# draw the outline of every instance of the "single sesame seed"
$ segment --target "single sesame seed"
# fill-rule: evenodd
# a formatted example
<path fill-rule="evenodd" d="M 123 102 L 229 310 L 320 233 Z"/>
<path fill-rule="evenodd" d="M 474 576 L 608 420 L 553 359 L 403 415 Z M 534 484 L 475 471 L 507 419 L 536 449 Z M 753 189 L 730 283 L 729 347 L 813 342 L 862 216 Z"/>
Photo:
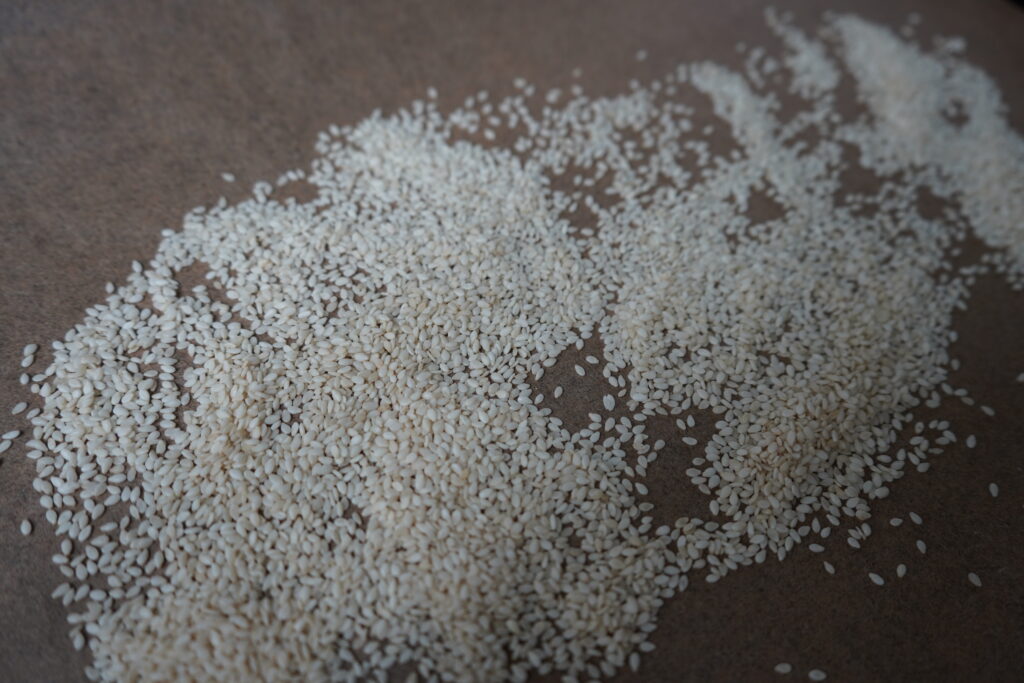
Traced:
<path fill-rule="evenodd" d="M 971 584 L 977 587 L 982 587 L 982 582 L 979 576 L 973 572 L 969 572 L 968 575 L 968 579 Z"/>
<path fill-rule="evenodd" d="M 879 586 L 884 585 L 885 581 L 883 577 L 882 577 L 876 573 L 869 573 L 869 577 L 872 582 Z"/>

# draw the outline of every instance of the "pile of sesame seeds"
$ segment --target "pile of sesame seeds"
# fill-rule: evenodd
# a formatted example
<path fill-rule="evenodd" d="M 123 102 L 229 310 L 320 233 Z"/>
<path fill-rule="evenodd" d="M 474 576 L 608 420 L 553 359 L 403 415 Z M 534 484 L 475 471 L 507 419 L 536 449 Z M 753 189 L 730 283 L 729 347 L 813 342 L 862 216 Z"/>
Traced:
<path fill-rule="evenodd" d="M 752 50 L 743 73 L 710 63 L 690 64 L 617 97 L 588 98 L 579 86 L 546 93 L 538 106 L 531 85 L 500 101 L 481 93 L 444 115 L 431 99 L 324 134 L 312 167 L 254 187 L 251 199 L 190 212 L 181 231 L 165 231 L 158 252 L 52 347 L 53 363 L 26 381 L 43 402 L 28 414 L 40 502 L 61 541 L 54 561 L 68 579 L 53 594 L 71 608 L 72 644 L 92 650 L 91 680 L 240 678 L 334 680 L 373 678 L 404 665 L 429 680 L 524 680 L 532 671 L 581 681 L 641 667 L 659 607 L 697 577 L 712 583 L 741 566 L 783 558 L 810 535 L 846 525 L 854 548 L 870 533 L 871 501 L 888 495 L 890 485 L 956 439 L 946 422 L 916 420 L 914 410 L 967 394 L 947 385 L 952 316 L 979 275 L 992 270 L 1023 286 L 1024 142 L 1007 126 L 995 84 L 960 58 L 953 40 L 932 53 L 851 16 L 830 19 L 819 36 L 768 15 L 786 50 L 779 60 Z M 701 449 L 687 473 L 709 514 L 654 528 L 645 470 L 667 446 L 648 439 L 644 424 L 658 414 L 675 417 L 680 443 Z M 586 427 L 572 429 L 534 387 L 563 355 L 599 340 L 601 351 L 574 366 L 576 377 L 602 377 Z M 859 150 L 858 164 L 883 178 L 878 196 L 865 198 L 843 191 L 844 144 Z M 720 154 L 693 122 L 703 100 L 728 130 L 732 151 Z M 980 263 L 953 267 L 952 254 L 970 232 L 992 249 Z M 835 106 L 844 71 L 868 112 L 846 120 Z M 916 201 L 919 186 L 950 203 L 942 217 L 922 216 Z M 774 93 L 778 74 L 804 107 L 784 118 Z M 276 191 L 304 181 L 317 191 L 309 202 L 274 199 Z M 687 433 L 697 414 L 714 421 L 714 436 L 704 445 Z M 746 211 L 755 198 L 778 207 L 777 218 L 754 221 Z M 184 287 L 184 272 L 204 271 L 210 286 Z M 32 367 L 38 349 L 29 345 L 21 367 Z"/>

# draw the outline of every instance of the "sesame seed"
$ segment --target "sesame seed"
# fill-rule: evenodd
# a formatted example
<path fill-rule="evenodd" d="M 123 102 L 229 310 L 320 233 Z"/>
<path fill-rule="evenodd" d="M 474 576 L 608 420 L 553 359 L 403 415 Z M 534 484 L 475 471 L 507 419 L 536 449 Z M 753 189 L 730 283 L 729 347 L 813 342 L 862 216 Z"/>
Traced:
<path fill-rule="evenodd" d="M 921 417 L 947 397 L 975 400 L 943 380 L 956 334 L 950 323 L 981 271 L 1022 286 L 1021 195 L 977 169 L 1021 170 L 1017 141 L 993 81 L 976 77 L 962 109 L 972 124 L 953 131 L 935 106 L 934 92 L 956 92 L 959 57 L 933 55 L 880 26 L 844 14 L 809 33 L 772 13 L 768 23 L 787 53 L 772 79 L 756 64 L 739 70 L 700 60 L 611 96 L 590 97 L 574 82 L 567 97 L 516 78 L 513 97 L 461 92 L 464 104 L 445 112 L 422 100 L 324 131 L 312 164 L 254 184 L 249 197 L 192 211 L 65 333 L 52 343 L 53 364 L 23 381 L 38 398 L 25 450 L 37 469 L 32 488 L 61 545 L 52 560 L 69 582 L 54 595 L 69 607 L 72 645 L 91 648 L 90 680 L 131 679 L 168 673 L 185 680 L 277 678 L 329 671 L 361 680 L 384 679 L 397 662 L 419 661 L 414 680 L 524 680 L 535 674 L 603 679 L 655 649 L 650 639 L 661 604 L 687 587 L 694 570 L 711 586 L 736 569 L 791 555 L 795 545 L 856 519 L 846 539 L 854 549 L 870 536 L 873 505 L 957 438 L 947 421 Z M 685 474 L 707 500 L 712 519 L 655 520 L 648 487 L 672 485 L 647 470 L 665 444 L 651 425 L 673 418 L 681 432 L 694 427 L 696 414 L 708 429 Z M 825 143 L 850 145 L 882 185 L 869 208 L 840 181 L 847 163 L 787 142 L 802 120 L 775 106 L 779 95 L 803 98 Z M 612 390 L 583 426 L 572 407 L 543 401 L 548 370 L 599 365 Z M 957 196 L 966 221 L 928 221 L 928 230 L 908 231 L 907 192 L 937 184 L 942 196 Z M 935 244 L 954 244 L 972 233 L 993 249 L 972 272 Z M 853 123 L 834 104 L 846 81 L 869 115 Z M 316 188 L 314 201 L 272 200 L 274 190 L 301 179 Z M 748 203 L 761 195 L 781 206 L 781 216 L 765 223 L 746 218 Z M 737 150 L 723 154 L 697 138 L 704 131 L 730 130 Z M 479 615 L 504 615 L 482 644 Z M 192 287 L 179 274 L 197 267 L 207 284 Z M 202 658 L 188 641 L 202 620 Z M 917 432 L 901 450 L 896 438 L 911 424 Z"/>
<path fill-rule="evenodd" d="M 884 585 L 885 581 L 883 577 L 882 577 L 876 573 L 869 573 L 868 575 L 871 581 L 877 585 L 880 586 Z"/>
<path fill-rule="evenodd" d="M 921 525 L 923 522 L 922 518 L 918 514 L 914 512 L 909 512 L 909 516 L 912 522 L 916 525 Z"/>
<path fill-rule="evenodd" d="M 982 582 L 979 576 L 973 572 L 969 572 L 968 575 L 968 579 L 971 584 L 977 587 L 982 587 Z"/>
<path fill-rule="evenodd" d="M 818 682 L 826 680 L 827 674 L 823 670 L 817 669 L 811 669 L 808 674 L 808 678 L 812 681 Z"/>
<path fill-rule="evenodd" d="M 972 434 L 967 437 L 965 442 L 967 447 L 973 449 L 976 445 L 976 437 Z"/>
<path fill-rule="evenodd" d="M 924 541 L 920 539 L 916 541 L 916 546 L 920 553 L 925 554 L 927 549 L 927 547 Z"/>
<path fill-rule="evenodd" d="M 785 662 L 781 662 L 774 667 L 775 673 L 784 675 L 789 674 L 792 670 L 792 666 L 788 663 Z"/>
<path fill-rule="evenodd" d="M 901 563 L 897 566 L 896 570 L 896 574 L 898 578 L 902 578 L 906 576 L 907 569 L 906 565 Z"/>
<path fill-rule="evenodd" d="M 999 487 L 995 482 L 988 484 L 988 490 L 992 498 L 998 497 L 999 493 Z"/>
<path fill-rule="evenodd" d="M 25 536 L 31 535 L 32 529 L 32 523 L 26 519 L 21 521 L 20 528 L 20 533 Z"/>

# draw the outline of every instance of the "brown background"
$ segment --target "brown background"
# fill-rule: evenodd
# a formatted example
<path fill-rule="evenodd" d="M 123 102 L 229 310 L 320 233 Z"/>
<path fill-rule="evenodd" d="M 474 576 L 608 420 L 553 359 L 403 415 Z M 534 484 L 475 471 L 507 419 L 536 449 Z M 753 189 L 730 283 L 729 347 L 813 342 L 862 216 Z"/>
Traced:
<path fill-rule="evenodd" d="M 18 384 L 20 350 L 27 342 L 47 343 L 75 323 L 86 306 L 103 298 L 103 283 L 123 277 L 131 261 L 152 255 L 162 228 L 177 227 L 184 211 L 219 198 L 240 199 L 252 182 L 309 162 L 316 133 L 331 123 L 353 123 L 377 108 L 394 109 L 436 86 L 446 107 L 481 89 L 505 94 L 519 75 L 543 88 L 567 85 L 573 67 L 583 67 L 582 82 L 590 94 L 620 91 L 630 77 L 656 76 L 679 62 L 707 59 L 738 65 L 735 42 L 770 44 L 757 2 L 470 2 L 84 2 L 0 2 L 0 432 L 23 426 L 7 409 L 30 394 Z M 826 544 L 838 575 L 825 574 L 820 557 L 802 549 L 786 562 L 740 571 L 712 587 L 698 581 L 663 611 L 655 655 L 645 658 L 641 673 L 620 680 L 777 680 L 771 669 L 780 660 L 794 664 L 794 681 L 816 666 L 828 672 L 830 681 L 1021 680 L 1024 667 L 1024 422 L 1024 385 L 1013 381 L 1024 368 L 1024 298 L 990 278 L 978 284 L 970 308 L 955 324 L 962 337 L 953 350 L 965 364 L 953 381 L 998 411 L 994 420 L 975 410 L 943 409 L 960 435 L 978 434 L 978 449 L 951 448 L 924 476 L 913 472 L 895 485 L 893 496 L 875 506 L 875 533 L 858 553 L 848 548 L 838 532 Z M 86 659 L 69 647 L 64 610 L 47 596 L 64 579 L 48 561 L 57 544 L 35 500 L 21 438 L 0 462 L 0 681 L 79 681 Z M 1007 98 L 1012 125 L 1024 132 L 1024 11 L 1004 0 L 923 2 L 838 2 L 871 20 L 898 26 L 915 10 L 922 13 L 921 34 L 960 34 L 968 39 L 968 59 L 994 75 Z M 671 512 L 695 504 L 681 475 L 689 459 L 666 454 L 651 468 L 652 498 Z M 814 26 L 826 2 L 785 2 L 804 26 Z M 914 509 L 926 519 L 923 527 L 890 528 L 884 521 Z M 16 528 L 26 515 L 37 523 L 27 539 Z M 869 570 L 890 577 L 881 589 L 867 580 Z M 965 579 L 971 569 L 983 577 L 984 587 L 976 590 Z M 1003 493 L 995 500 L 986 493 L 989 481 L 999 482 Z M 892 578 L 900 561 L 910 568 L 905 580 Z M 220 181 L 222 170 L 238 175 L 235 186 Z M 917 537 L 929 543 L 926 556 L 913 547 Z M 651 56 L 641 64 L 632 58 L 643 47 Z"/>

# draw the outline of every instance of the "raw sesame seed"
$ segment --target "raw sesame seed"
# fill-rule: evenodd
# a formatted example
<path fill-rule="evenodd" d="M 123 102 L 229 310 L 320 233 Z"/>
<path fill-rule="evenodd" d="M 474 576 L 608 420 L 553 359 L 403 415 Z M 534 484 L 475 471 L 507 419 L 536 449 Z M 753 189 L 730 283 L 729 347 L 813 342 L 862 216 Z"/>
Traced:
<path fill-rule="evenodd" d="M 922 540 L 916 540 L 916 546 L 920 553 L 925 554 L 927 549 L 926 543 Z"/>
<path fill-rule="evenodd" d="M 896 570 L 896 574 L 898 578 L 902 578 L 906 575 L 907 569 L 906 565 L 901 563 L 897 566 Z"/>
<path fill-rule="evenodd" d="M 995 482 L 988 484 L 988 490 L 992 498 L 998 497 L 999 493 L 999 487 Z"/>
<path fill-rule="evenodd" d="M 792 671 L 792 667 L 789 663 L 781 662 L 774 667 L 775 673 L 784 675 L 788 674 Z"/>
<path fill-rule="evenodd" d="M 968 579 L 971 584 L 977 587 L 982 587 L 982 582 L 979 576 L 973 572 L 969 572 L 968 575 Z"/>
<path fill-rule="evenodd" d="M 823 565 L 826 571 L 830 574 L 835 574 L 835 569 L 833 565 L 829 562 L 824 560 Z"/>
<path fill-rule="evenodd" d="M 20 533 L 25 536 L 31 535 L 32 529 L 32 523 L 26 519 L 21 521 L 20 528 Z"/>
<path fill-rule="evenodd" d="M 883 577 L 882 577 L 876 573 L 869 573 L 869 577 L 872 582 L 879 586 L 884 585 L 885 581 Z"/>
<path fill-rule="evenodd" d="M 910 512 L 908 516 L 909 516 L 912 522 L 916 525 L 921 525 L 923 522 L 922 518 L 918 514 L 914 512 Z"/>
<path fill-rule="evenodd" d="M 22 412 L 27 408 L 27 403 L 23 402 L 18 402 L 20 403 L 15 404 L 11 411 L 11 415 L 17 415 Z"/>
<path fill-rule="evenodd" d="M 975 448 L 976 444 L 976 438 L 974 434 L 967 436 L 965 443 L 968 448 Z"/>
<path fill-rule="evenodd" d="M 823 670 L 817 669 L 813 669 L 809 671 L 808 676 L 809 680 L 817 682 L 823 681 L 827 679 L 827 674 Z"/>
<path fill-rule="evenodd" d="M 873 503 L 957 437 L 944 420 L 921 428 L 893 461 L 897 434 L 945 396 L 973 400 L 942 381 L 955 335 L 948 321 L 967 304 L 973 274 L 951 269 L 952 286 L 935 287 L 932 276 L 952 263 L 939 245 L 961 241 L 969 229 L 961 221 L 927 220 L 904 205 L 908 188 L 935 187 L 958 198 L 971 231 L 994 252 L 978 269 L 1024 285 L 1021 193 L 989 180 L 991 167 L 1020 175 L 1019 143 L 994 84 L 957 57 L 931 55 L 880 26 L 846 15 L 809 34 L 772 13 L 768 23 L 787 53 L 770 82 L 756 65 L 739 70 L 702 61 L 610 97 L 589 97 L 574 83 L 571 104 L 553 90 L 532 104 L 535 86 L 517 78 L 515 96 L 495 102 L 481 90 L 447 113 L 428 101 L 324 131 L 312 166 L 255 185 L 248 199 L 193 210 L 127 278 L 52 345 L 54 363 L 28 380 L 41 401 L 26 448 L 38 471 L 33 486 L 62 545 L 53 561 L 78 587 L 58 599 L 84 601 L 71 616 L 73 646 L 89 646 L 96 680 L 318 677 L 339 662 L 355 680 L 382 678 L 397 661 L 417 661 L 423 679 L 517 680 L 556 668 L 595 679 L 638 664 L 661 604 L 700 570 L 710 585 L 740 567 L 784 557 L 814 529 L 809 517 L 857 519 L 846 541 L 855 548 L 869 535 Z M 693 428 L 694 414 L 708 417 L 709 434 L 686 473 L 719 519 L 657 521 L 645 476 L 660 447 L 647 427 L 661 415 Z M 883 185 L 870 215 L 840 211 L 815 188 L 838 187 L 845 162 L 787 144 L 796 123 L 768 88 L 805 99 L 824 142 L 851 145 Z M 578 358 L 588 338 L 599 347 L 606 377 L 630 417 L 591 417 L 585 427 L 543 401 L 539 384 L 549 368 Z M 970 76 L 973 87 L 963 106 L 971 124 L 953 132 L 934 103 Z M 715 116 L 736 142 L 735 158 L 696 145 L 694 123 Z M 871 116 L 847 121 L 835 107 L 836 90 L 846 78 Z M 270 200 L 275 187 L 303 178 L 317 189 L 313 202 Z M 767 224 L 747 220 L 746 203 L 764 193 L 785 210 Z M 667 85 L 711 103 L 684 117 Z M 204 269 L 208 285 L 184 291 L 179 272 Z M 505 615 L 489 641 L 479 639 L 480 615 Z M 202 616 L 202 658 L 188 642 Z M 593 226 L 572 225 L 579 208 L 594 214 Z M 584 561 L 568 542 L 573 534 L 588 550 Z M 103 521 L 114 506 L 127 509 L 116 522 Z"/>

